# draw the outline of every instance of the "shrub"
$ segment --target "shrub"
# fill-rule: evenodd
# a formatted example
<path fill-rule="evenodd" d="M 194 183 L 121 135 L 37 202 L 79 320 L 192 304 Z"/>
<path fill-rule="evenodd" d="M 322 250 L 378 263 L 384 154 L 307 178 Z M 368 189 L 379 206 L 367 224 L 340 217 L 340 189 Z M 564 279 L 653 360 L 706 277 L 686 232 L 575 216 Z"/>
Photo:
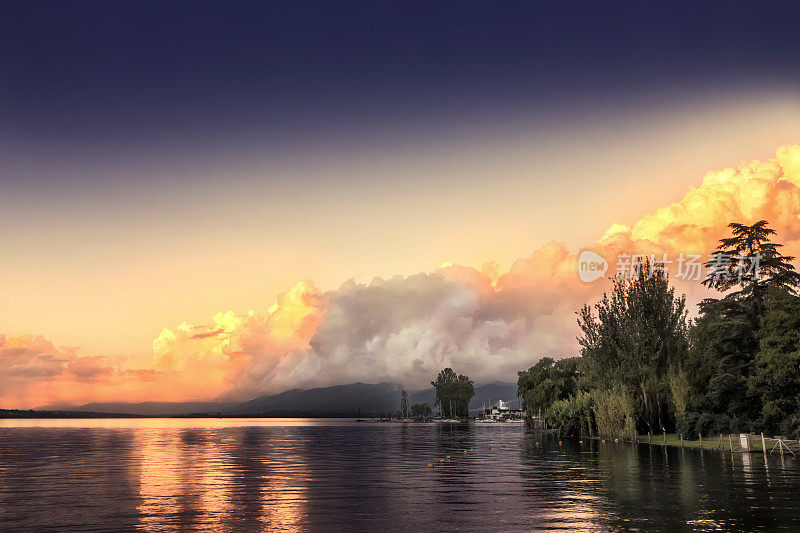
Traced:
<path fill-rule="evenodd" d="M 622 390 L 618 388 L 608 392 L 602 392 L 597 394 L 594 411 L 597 428 L 599 434 L 612 437 L 626 437 L 633 438 L 637 437 L 636 424 L 637 411 L 634 398 Z"/>
<path fill-rule="evenodd" d="M 559 400 L 552 403 L 547 411 L 547 419 L 550 426 L 558 430 L 560 434 L 567 435 L 594 435 L 593 396 L 585 391 L 580 391 L 564 400 Z"/>

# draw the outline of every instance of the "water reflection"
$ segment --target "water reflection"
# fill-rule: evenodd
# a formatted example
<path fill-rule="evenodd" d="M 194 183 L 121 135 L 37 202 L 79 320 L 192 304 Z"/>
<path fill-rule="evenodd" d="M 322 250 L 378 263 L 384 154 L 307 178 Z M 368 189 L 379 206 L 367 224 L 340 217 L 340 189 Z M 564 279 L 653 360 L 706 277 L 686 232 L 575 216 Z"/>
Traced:
<path fill-rule="evenodd" d="M 134 523 L 138 517 L 139 490 L 136 481 L 140 476 L 139 464 L 134 458 L 136 448 L 132 431 L 78 430 L 42 429 L 31 435 L 3 429 L 0 433 L 0 517 L 3 529 L 18 530 L 39 530 L 44 523 L 56 524 L 65 529 L 78 529 L 88 524 L 115 523 Z"/>
<path fill-rule="evenodd" d="M 139 508 L 142 526 L 149 530 L 172 526 L 180 530 L 205 529 L 238 531 L 271 530 L 289 530 L 299 528 L 304 518 L 305 484 L 308 467 L 305 461 L 304 440 L 279 427 L 273 428 L 236 427 L 226 431 L 213 428 L 185 428 L 175 432 L 145 431 L 139 438 L 141 470 L 140 486 L 141 502 Z"/>
<path fill-rule="evenodd" d="M 231 472 L 225 465 L 220 453 L 220 444 L 206 430 L 190 429 L 167 432 L 150 429 L 140 433 L 138 441 L 141 468 L 140 487 L 141 502 L 139 507 L 142 525 L 151 530 L 167 525 L 184 530 L 195 529 L 203 523 L 218 524 L 220 517 L 228 507 L 225 491 Z"/>
<path fill-rule="evenodd" d="M 581 530 L 650 529 L 747 530 L 800 529 L 799 469 L 794 459 L 675 448 L 594 441 L 560 441 L 552 436 L 525 434 L 518 425 L 359 424 L 351 421 L 274 420 L 166 420 L 0 421 L 0 518 L 4 529 L 25 531 L 60 530 L 234 531 L 332 529 L 486 530 L 555 529 Z"/>

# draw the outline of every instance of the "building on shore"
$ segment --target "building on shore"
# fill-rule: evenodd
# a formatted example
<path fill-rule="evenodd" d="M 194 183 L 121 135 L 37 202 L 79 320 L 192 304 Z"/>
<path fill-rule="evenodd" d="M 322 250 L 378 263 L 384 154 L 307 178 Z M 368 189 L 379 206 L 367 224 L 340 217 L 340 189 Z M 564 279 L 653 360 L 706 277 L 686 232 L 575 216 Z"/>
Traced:
<path fill-rule="evenodd" d="M 482 409 L 479 418 L 483 420 L 504 421 L 509 421 L 524 420 L 526 413 L 524 409 L 520 408 L 512 408 L 510 402 L 506 402 L 502 400 L 498 400 L 497 404 Z"/>

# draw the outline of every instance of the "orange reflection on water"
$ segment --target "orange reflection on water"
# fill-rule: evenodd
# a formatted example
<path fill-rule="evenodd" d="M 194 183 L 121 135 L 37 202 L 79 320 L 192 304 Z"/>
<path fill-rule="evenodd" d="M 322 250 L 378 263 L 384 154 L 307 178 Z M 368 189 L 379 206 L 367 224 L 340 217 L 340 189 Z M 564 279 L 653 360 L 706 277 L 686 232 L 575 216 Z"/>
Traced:
<path fill-rule="evenodd" d="M 304 455 L 297 453 L 298 442 L 284 442 L 271 436 L 268 440 L 258 427 L 241 427 L 235 432 L 217 430 L 222 427 L 230 428 L 231 422 L 209 419 L 198 428 L 196 419 L 192 427 L 163 423 L 139 432 L 137 444 L 140 465 L 139 486 L 140 503 L 138 507 L 141 528 L 154 531 L 167 525 L 181 530 L 196 529 L 219 531 L 256 530 L 272 530 L 291 531 L 300 529 L 304 522 L 308 467 Z M 286 453 L 291 445 L 292 454 Z"/>
<path fill-rule="evenodd" d="M 225 488 L 231 473 L 219 467 L 220 453 L 213 444 L 187 442 L 187 435 L 166 430 L 151 429 L 139 435 L 138 448 L 140 455 L 140 494 L 141 502 L 139 506 L 140 520 L 148 530 L 166 522 L 183 528 L 197 525 L 197 517 L 205 514 L 207 522 L 211 516 L 214 524 L 231 508 L 226 498 Z"/>

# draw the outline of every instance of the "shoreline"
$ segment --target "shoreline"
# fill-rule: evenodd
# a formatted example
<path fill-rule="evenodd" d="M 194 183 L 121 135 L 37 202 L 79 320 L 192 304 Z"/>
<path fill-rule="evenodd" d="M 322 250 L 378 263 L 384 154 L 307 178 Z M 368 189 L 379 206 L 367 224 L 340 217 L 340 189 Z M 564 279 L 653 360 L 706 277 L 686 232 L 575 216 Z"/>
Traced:
<path fill-rule="evenodd" d="M 800 441 L 796 440 L 763 435 L 763 441 L 761 434 L 751 434 L 750 449 L 743 449 L 739 434 L 721 434 L 711 437 L 701 439 L 681 439 L 680 434 L 672 433 L 657 435 L 639 435 L 637 440 L 620 437 L 579 437 L 579 442 L 586 440 L 601 441 L 601 443 L 627 443 L 642 445 L 703 450 L 727 451 L 733 453 L 761 453 L 770 454 L 774 452 L 796 457 L 800 457 Z"/>

